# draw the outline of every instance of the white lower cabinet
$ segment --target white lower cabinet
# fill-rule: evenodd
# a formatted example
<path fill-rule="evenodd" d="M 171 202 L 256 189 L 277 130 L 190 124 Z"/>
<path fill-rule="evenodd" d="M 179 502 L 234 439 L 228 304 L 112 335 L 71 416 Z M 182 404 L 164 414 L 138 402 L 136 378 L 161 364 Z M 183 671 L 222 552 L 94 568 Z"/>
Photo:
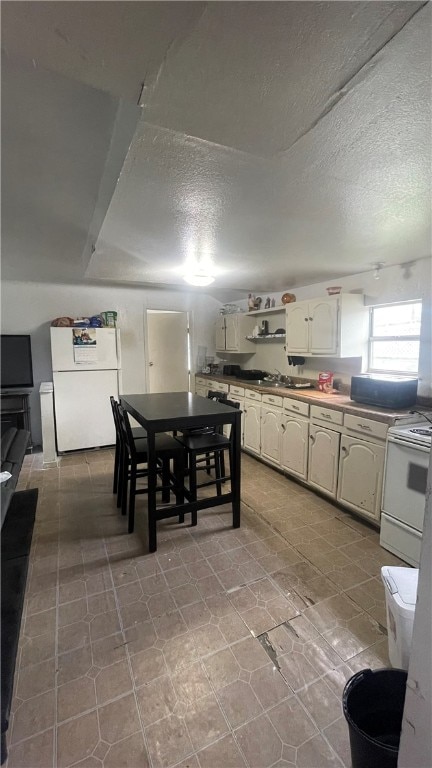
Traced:
<path fill-rule="evenodd" d="M 205 387 L 201 386 L 196 386 L 195 389 L 195 394 L 196 394 L 203 397 L 207 397 L 207 391 L 208 391 Z"/>
<path fill-rule="evenodd" d="M 259 455 L 261 450 L 261 404 L 250 400 L 245 400 L 244 431 L 244 447 L 254 453 Z"/>
<path fill-rule="evenodd" d="M 295 418 L 285 414 L 282 419 L 281 428 L 281 445 L 280 462 L 282 467 L 288 471 L 303 479 L 307 478 L 308 453 L 309 433 L 309 421 Z"/>
<path fill-rule="evenodd" d="M 376 444 L 350 436 L 342 435 L 341 442 L 337 499 L 343 504 L 371 518 L 376 522 L 380 522 L 380 512 L 385 452 L 385 446 Z"/>
<path fill-rule="evenodd" d="M 278 464 L 280 463 L 281 426 L 282 418 L 282 411 L 262 404 L 261 409 L 261 455 L 272 462 Z"/>
<path fill-rule="evenodd" d="M 311 423 L 309 441 L 308 482 L 323 492 L 332 496 L 336 496 L 337 486 L 340 434 L 337 432 Z"/>

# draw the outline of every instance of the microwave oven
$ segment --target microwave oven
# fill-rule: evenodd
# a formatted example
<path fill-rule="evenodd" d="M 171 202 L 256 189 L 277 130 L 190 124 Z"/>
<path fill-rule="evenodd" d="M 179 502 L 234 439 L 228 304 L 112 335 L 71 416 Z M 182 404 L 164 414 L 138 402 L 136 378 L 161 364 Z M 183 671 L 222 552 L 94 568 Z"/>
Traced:
<path fill-rule="evenodd" d="M 408 408 L 416 404 L 418 379 L 395 375 L 375 374 L 361 374 L 351 377 L 351 391 L 350 396 L 352 401 L 385 408 L 398 409 Z"/>

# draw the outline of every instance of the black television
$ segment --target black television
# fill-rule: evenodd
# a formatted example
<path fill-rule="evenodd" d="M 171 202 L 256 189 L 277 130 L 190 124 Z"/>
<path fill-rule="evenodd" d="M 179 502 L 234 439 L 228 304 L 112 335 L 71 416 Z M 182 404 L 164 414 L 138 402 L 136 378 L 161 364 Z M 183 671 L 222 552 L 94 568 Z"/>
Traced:
<path fill-rule="evenodd" d="M 31 342 L 30 335 L 23 335 L 1 334 L 1 389 L 28 388 L 33 387 L 33 376 L 32 361 Z"/>

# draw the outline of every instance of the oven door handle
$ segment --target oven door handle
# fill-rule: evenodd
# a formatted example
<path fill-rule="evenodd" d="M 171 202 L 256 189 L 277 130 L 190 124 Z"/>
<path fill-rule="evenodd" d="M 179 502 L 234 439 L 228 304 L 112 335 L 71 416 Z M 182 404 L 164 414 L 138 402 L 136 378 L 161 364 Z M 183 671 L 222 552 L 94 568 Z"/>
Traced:
<path fill-rule="evenodd" d="M 410 448 L 414 450 L 429 454 L 431 449 L 427 446 L 421 445 L 420 444 L 405 440 L 389 434 L 388 438 L 388 442 L 396 444 L 406 448 Z"/>

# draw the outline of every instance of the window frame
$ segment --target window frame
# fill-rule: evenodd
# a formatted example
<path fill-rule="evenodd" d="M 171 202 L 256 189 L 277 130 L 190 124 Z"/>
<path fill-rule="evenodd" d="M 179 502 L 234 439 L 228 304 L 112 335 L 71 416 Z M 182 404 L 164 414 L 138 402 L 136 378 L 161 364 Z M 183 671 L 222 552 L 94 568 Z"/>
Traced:
<path fill-rule="evenodd" d="M 393 302 L 386 304 L 379 304 L 370 306 L 369 311 L 368 357 L 368 365 L 367 372 L 372 373 L 396 375 L 411 377 L 418 375 L 418 370 L 419 360 L 418 358 L 417 370 L 412 372 L 404 370 L 391 370 L 372 367 L 371 363 L 372 359 L 372 355 L 373 343 L 377 341 L 418 341 L 420 344 L 421 333 L 413 335 L 381 336 L 373 336 L 373 314 L 374 310 L 389 307 L 393 307 L 404 306 L 410 304 L 419 304 L 422 308 L 422 300 L 419 299 L 397 302 Z"/>

